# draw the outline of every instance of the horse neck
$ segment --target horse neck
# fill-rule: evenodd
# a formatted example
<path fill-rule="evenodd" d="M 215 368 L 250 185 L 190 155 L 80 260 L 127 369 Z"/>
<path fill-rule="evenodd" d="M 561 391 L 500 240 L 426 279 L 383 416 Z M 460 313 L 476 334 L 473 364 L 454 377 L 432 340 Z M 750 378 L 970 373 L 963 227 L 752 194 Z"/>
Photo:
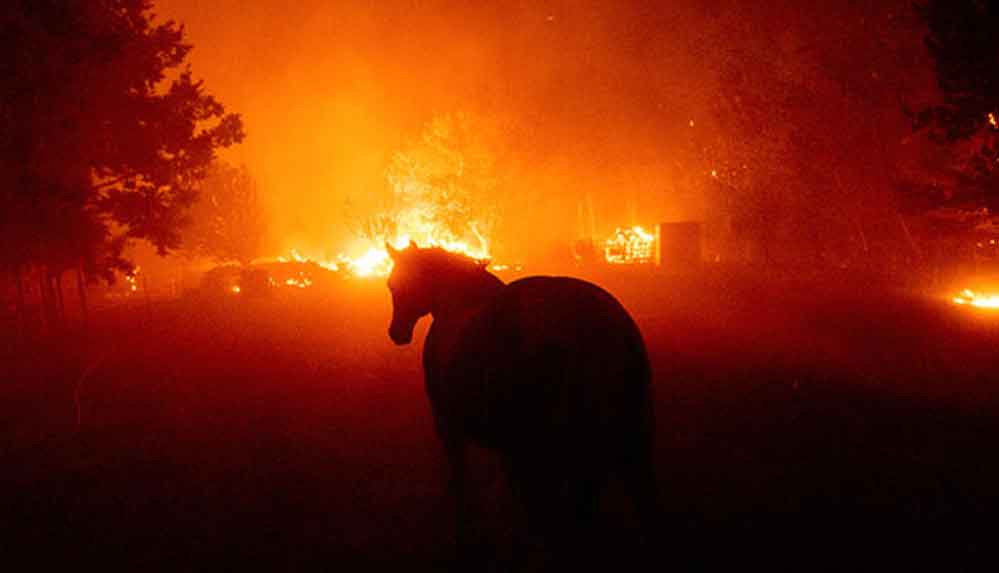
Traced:
<path fill-rule="evenodd" d="M 442 288 L 437 292 L 436 301 L 431 314 L 435 321 L 444 320 L 453 316 L 462 315 L 487 303 L 501 290 L 504 284 L 499 278 L 485 271 L 480 272 L 457 274 L 441 282 Z"/>

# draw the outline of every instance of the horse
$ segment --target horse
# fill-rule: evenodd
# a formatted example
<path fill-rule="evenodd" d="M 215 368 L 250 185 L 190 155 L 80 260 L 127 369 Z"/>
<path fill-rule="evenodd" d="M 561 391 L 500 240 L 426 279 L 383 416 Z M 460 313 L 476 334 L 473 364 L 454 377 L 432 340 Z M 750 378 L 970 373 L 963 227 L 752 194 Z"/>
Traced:
<path fill-rule="evenodd" d="M 465 548 L 467 446 L 473 445 L 497 452 L 505 461 L 509 483 L 526 511 L 528 529 L 535 530 L 549 547 L 569 547 L 576 531 L 596 522 L 602 489 L 615 474 L 629 487 L 643 532 L 651 532 L 659 507 L 651 456 L 654 419 L 651 396 L 651 370 L 642 336 L 631 316 L 611 294 L 594 284 L 570 277 L 532 276 L 506 284 L 488 271 L 486 263 L 437 248 L 420 248 L 413 242 L 404 250 L 386 245 L 394 265 L 387 281 L 394 307 L 388 335 L 397 346 L 411 343 L 416 322 L 428 314 L 433 318 L 424 342 L 422 357 L 426 390 L 431 406 L 436 432 L 443 444 L 450 470 L 449 487 L 455 502 L 456 547 L 460 558 Z"/>

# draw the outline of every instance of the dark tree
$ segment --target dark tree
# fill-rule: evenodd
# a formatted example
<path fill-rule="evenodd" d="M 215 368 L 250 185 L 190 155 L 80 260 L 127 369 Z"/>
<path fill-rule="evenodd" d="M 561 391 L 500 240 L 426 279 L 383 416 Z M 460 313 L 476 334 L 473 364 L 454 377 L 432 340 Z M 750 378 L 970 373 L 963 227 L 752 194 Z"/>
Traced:
<path fill-rule="evenodd" d="M 913 215 L 914 233 L 927 238 L 927 253 L 934 277 L 944 277 L 954 270 L 958 261 L 971 262 L 978 256 L 974 244 L 987 244 L 998 237 L 999 179 L 999 53 L 996 30 L 999 25 L 999 2 L 992 0 L 924 0 L 915 6 L 925 25 L 925 45 L 933 66 L 936 83 L 936 96 L 911 115 L 915 127 L 930 143 L 917 163 L 921 166 L 903 181 L 902 195 L 905 209 Z"/>
<path fill-rule="evenodd" d="M 806 6 L 799 2 L 777 2 L 785 10 L 775 19 L 775 10 L 747 10 L 745 3 L 731 2 L 699 32 L 705 45 L 714 46 L 703 62 L 712 73 L 712 91 L 705 94 L 711 114 L 690 124 L 691 157 L 710 194 L 712 205 L 708 222 L 730 238 L 722 252 L 730 256 L 751 245 L 752 258 L 764 262 L 817 265 L 871 264 L 879 251 L 891 249 L 909 256 L 913 250 L 894 205 L 893 184 L 908 152 L 902 140 L 911 135 L 911 124 L 898 105 L 900 93 L 923 80 L 922 27 L 904 2 L 824 3 Z"/>
<path fill-rule="evenodd" d="M 958 199 L 995 210 L 999 207 L 999 94 L 999 0 L 930 0 L 918 7 L 927 25 L 926 44 L 934 63 L 941 101 L 916 114 L 916 127 L 925 128 L 937 142 L 951 146 L 956 156 L 952 167 L 956 172 Z"/>
<path fill-rule="evenodd" d="M 953 140 L 971 137 L 986 129 L 997 130 L 999 121 L 999 44 L 996 40 L 999 27 L 999 2 L 991 0 L 931 0 L 920 6 L 920 11 L 928 26 L 926 44 L 934 61 L 939 85 L 944 101 L 923 111 L 923 119 L 936 129 L 940 136 Z"/>
<path fill-rule="evenodd" d="M 150 0 L 13 0 L 0 9 L 0 73 L 5 77 L 0 97 L 0 205 L 0 239 L 6 244 L 0 262 L 19 277 L 22 270 L 35 269 L 49 282 L 74 267 L 93 276 L 125 265 L 120 250 L 128 238 L 147 238 L 162 254 L 178 246 L 183 212 L 195 198 L 197 181 L 201 180 L 217 149 L 239 142 L 244 137 L 240 116 L 229 113 L 192 75 L 184 60 L 192 47 L 183 41 L 183 27 L 173 22 L 155 22 Z"/>

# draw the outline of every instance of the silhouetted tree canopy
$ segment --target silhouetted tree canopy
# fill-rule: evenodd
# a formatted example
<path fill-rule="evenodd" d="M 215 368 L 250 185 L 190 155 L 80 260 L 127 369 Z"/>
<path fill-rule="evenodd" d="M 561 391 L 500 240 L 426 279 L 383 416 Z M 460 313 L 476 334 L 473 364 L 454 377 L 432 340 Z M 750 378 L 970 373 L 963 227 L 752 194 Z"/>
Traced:
<path fill-rule="evenodd" d="M 928 26 L 926 44 L 934 61 L 939 86 L 943 94 L 943 102 L 924 111 L 923 120 L 932 124 L 940 136 L 953 140 L 971 137 L 986 128 L 996 131 L 999 113 L 999 45 L 996 41 L 999 27 L 999 2 L 991 0 L 931 0 L 919 6 Z"/>
<path fill-rule="evenodd" d="M 789 10 L 778 19 L 766 10 L 750 10 L 745 3 L 731 2 L 728 9 L 719 11 L 700 34 L 705 44 L 715 47 L 704 57 L 704 66 L 713 73 L 704 97 L 711 103 L 710 114 L 689 120 L 689 169 L 706 181 L 712 208 L 705 217 L 730 240 L 719 246 L 724 256 L 735 258 L 748 247 L 749 259 L 779 262 L 848 265 L 873 257 L 877 248 L 906 252 L 913 250 L 898 219 L 893 189 L 911 155 L 911 122 L 898 104 L 902 93 L 929 82 L 922 43 L 923 28 L 908 3 L 783 3 Z"/>
<path fill-rule="evenodd" d="M 999 24 L 999 2 L 992 0 L 928 0 L 917 7 L 927 26 L 926 45 L 933 61 L 941 100 L 916 113 L 914 118 L 917 128 L 926 129 L 933 140 L 949 147 L 946 169 L 952 180 L 940 204 L 976 211 L 983 206 L 994 212 L 999 206 L 999 172 L 996 168 L 999 161 L 999 45 L 996 41 Z"/>
<path fill-rule="evenodd" d="M 183 27 L 172 21 L 154 22 L 150 0 L 13 0 L 0 9 L 0 23 L 4 31 L 0 44 L 0 70 L 5 82 L 0 97 L 0 119 L 5 127 L 0 134 L 0 238 L 6 245 L 3 262 L 10 266 L 40 264 L 57 273 L 63 265 L 85 264 L 91 273 L 121 264 L 121 248 L 127 238 L 145 238 L 163 253 L 178 246 L 183 213 L 196 196 L 196 182 L 202 178 L 217 149 L 239 142 L 244 135 L 240 116 L 230 113 L 194 79 L 184 61 L 192 46 L 183 42 Z"/>

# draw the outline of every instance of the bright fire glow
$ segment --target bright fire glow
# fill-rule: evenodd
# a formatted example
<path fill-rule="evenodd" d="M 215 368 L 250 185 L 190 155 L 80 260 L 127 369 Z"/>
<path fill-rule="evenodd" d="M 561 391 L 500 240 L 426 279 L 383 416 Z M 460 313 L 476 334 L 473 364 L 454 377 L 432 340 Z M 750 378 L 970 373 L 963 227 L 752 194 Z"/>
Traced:
<path fill-rule="evenodd" d="M 617 228 L 612 236 L 606 241 L 604 246 L 605 258 L 607 262 L 616 264 L 647 263 L 651 261 L 654 253 L 655 236 L 649 233 L 639 226 L 635 226 L 628 228 Z"/>
<path fill-rule="evenodd" d="M 134 293 L 138 291 L 137 276 L 140 271 L 141 267 L 136 266 L 131 272 L 125 275 L 125 279 L 129 284 L 129 290 Z"/>
<path fill-rule="evenodd" d="M 345 262 L 348 269 L 355 275 L 360 277 L 383 276 L 387 275 L 391 269 L 391 260 L 386 250 L 382 247 L 370 247 L 366 253 L 354 259 L 346 259 Z"/>
<path fill-rule="evenodd" d="M 237 294 L 241 292 L 241 288 L 239 285 L 235 285 L 231 287 L 231 292 L 235 293 Z"/>
<path fill-rule="evenodd" d="M 392 268 L 392 261 L 384 245 L 384 240 L 381 244 L 368 246 L 367 250 L 357 256 L 349 256 L 341 253 L 333 260 L 326 260 L 310 258 L 293 249 L 287 257 L 278 257 L 279 261 L 285 262 L 292 261 L 301 263 L 312 262 L 328 270 L 336 272 L 344 270 L 357 277 L 383 277 L 388 275 Z M 388 241 L 394 248 L 403 249 L 409 245 L 411 238 L 421 247 L 439 247 L 451 252 L 460 253 L 478 260 L 486 260 L 490 258 L 487 239 L 479 233 L 475 233 L 478 245 L 474 246 L 465 241 L 450 238 L 447 233 L 431 225 L 425 223 L 412 233 L 401 233 Z M 311 285 L 311 281 L 306 282 L 289 279 L 285 284 L 302 288 Z M 469 225 L 474 231 L 475 225 Z"/>
<path fill-rule="evenodd" d="M 999 120 L 995 114 L 991 112 L 988 115 L 988 121 L 992 128 L 999 129 Z"/>
<path fill-rule="evenodd" d="M 300 288 L 305 288 L 310 286 L 313 284 L 311 279 L 300 274 L 299 278 L 289 278 L 285 280 L 285 285 Z"/>
<path fill-rule="evenodd" d="M 956 304 L 961 305 L 966 305 L 980 308 L 999 309 L 999 294 L 979 294 L 969 289 L 965 289 L 957 296 L 953 297 L 952 301 Z"/>

